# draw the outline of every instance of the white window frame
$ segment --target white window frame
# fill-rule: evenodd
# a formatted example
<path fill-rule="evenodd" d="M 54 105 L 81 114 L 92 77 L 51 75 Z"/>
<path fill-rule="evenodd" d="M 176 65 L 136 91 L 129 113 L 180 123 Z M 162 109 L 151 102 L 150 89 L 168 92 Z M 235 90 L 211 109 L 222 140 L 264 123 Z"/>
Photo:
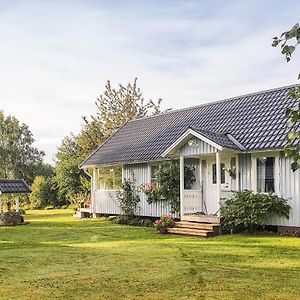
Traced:
<path fill-rule="evenodd" d="M 274 157 L 274 187 L 275 191 L 274 192 L 279 195 L 280 194 L 279 183 L 280 174 L 279 161 L 280 154 L 279 152 L 269 151 L 270 152 L 265 152 L 251 153 L 251 185 L 253 192 L 257 193 L 257 165 L 257 161 L 259 158 L 268 157 Z"/>
<path fill-rule="evenodd" d="M 150 184 L 151 182 L 152 176 L 151 169 L 152 167 L 159 166 L 163 164 L 163 161 L 158 161 L 160 162 L 154 162 L 148 163 L 148 180 Z"/>

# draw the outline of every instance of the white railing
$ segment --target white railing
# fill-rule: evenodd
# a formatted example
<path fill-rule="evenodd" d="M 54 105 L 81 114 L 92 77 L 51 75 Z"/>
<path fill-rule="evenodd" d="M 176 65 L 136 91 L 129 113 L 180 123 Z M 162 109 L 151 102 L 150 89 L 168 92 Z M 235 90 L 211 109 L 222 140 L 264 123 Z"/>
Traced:
<path fill-rule="evenodd" d="M 183 214 L 193 214 L 198 212 L 198 213 L 202 211 L 202 192 L 199 190 L 184 190 L 183 193 L 183 199 L 182 203 L 183 207 Z"/>
<path fill-rule="evenodd" d="M 105 214 L 121 214 L 121 210 L 118 204 L 117 195 L 117 194 L 119 190 L 98 190 L 94 192 L 93 207 L 93 211 L 94 213 Z"/>

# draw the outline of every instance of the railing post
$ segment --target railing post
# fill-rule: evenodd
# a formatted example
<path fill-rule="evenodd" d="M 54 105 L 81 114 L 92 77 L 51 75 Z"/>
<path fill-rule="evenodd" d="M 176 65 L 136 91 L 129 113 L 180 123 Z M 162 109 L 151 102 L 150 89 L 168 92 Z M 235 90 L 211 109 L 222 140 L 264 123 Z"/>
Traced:
<path fill-rule="evenodd" d="M 220 205 L 221 187 L 221 168 L 220 157 L 220 153 L 218 152 L 216 152 L 216 183 L 217 191 L 216 195 L 217 197 L 217 201 L 218 215 L 220 215 Z"/>
<path fill-rule="evenodd" d="M 184 195 L 184 157 L 182 156 L 180 156 L 180 218 L 182 219 L 184 212 L 183 206 L 184 198 L 183 199 Z"/>

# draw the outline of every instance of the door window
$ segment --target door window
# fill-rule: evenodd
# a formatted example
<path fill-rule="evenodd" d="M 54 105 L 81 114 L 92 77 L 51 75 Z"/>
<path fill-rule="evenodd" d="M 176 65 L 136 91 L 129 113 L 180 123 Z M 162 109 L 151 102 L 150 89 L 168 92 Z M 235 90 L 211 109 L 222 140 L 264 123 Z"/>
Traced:
<path fill-rule="evenodd" d="M 212 183 L 215 184 L 217 183 L 217 178 L 216 165 L 215 162 L 212 166 Z M 224 163 L 220 163 L 221 173 L 221 184 L 225 184 L 225 165 Z"/>

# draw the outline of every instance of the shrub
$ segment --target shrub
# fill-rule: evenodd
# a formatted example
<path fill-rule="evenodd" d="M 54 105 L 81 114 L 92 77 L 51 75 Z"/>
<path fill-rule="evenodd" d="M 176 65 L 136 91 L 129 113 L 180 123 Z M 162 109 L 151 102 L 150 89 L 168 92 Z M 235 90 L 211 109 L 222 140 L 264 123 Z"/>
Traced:
<path fill-rule="evenodd" d="M 139 194 L 137 189 L 135 185 L 135 180 L 130 178 L 128 179 L 124 179 L 124 181 L 122 184 L 122 189 L 117 195 L 118 200 L 119 204 L 120 207 L 126 216 L 130 216 L 131 217 L 135 215 L 138 204 L 140 200 Z"/>
<path fill-rule="evenodd" d="M 153 224 L 152 220 L 146 218 L 134 217 L 130 217 L 122 215 L 121 215 L 111 220 L 117 224 L 129 225 L 134 226 L 148 227 L 152 227 L 153 225 Z"/>
<path fill-rule="evenodd" d="M 175 223 L 175 221 L 173 217 L 169 215 L 164 215 L 159 219 L 154 222 L 154 227 L 159 231 L 162 233 L 165 233 L 167 228 L 174 227 Z"/>
<path fill-rule="evenodd" d="M 5 226 L 18 225 L 24 223 L 24 219 L 23 216 L 20 215 L 20 213 L 14 212 L 5 212 L 0 215 L 0 226 Z"/>
<path fill-rule="evenodd" d="M 281 216 L 289 218 L 289 211 L 291 207 L 288 205 L 287 200 L 280 197 L 273 193 L 253 193 L 252 191 L 244 190 L 246 191 L 237 192 L 234 197 L 225 201 L 221 208 L 222 223 L 221 224 L 225 232 L 231 232 L 229 231 L 239 232 L 243 231 L 254 232 L 259 227 L 265 225 L 267 220 L 271 217 L 276 216 Z"/>

